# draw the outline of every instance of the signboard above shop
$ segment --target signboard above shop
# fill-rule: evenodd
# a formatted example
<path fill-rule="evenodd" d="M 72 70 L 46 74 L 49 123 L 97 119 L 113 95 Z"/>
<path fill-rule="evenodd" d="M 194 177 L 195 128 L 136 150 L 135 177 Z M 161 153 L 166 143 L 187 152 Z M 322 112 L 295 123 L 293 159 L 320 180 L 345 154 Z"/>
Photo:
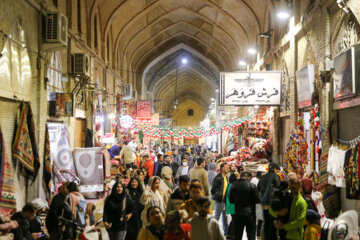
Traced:
<path fill-rule="evenodd" d="M 262 72 L 220 72 L 220 105 L 269 105 L 273 106 L 281 104 L 281 86 L 282 72 L 278 71 L 266 71 Z"/>
<path fill-rule="evenodd" d="M 137 112 L 136 117 L 139 118 L 151 118 L 151 100 L 138 100 L 137 103 Z"/>

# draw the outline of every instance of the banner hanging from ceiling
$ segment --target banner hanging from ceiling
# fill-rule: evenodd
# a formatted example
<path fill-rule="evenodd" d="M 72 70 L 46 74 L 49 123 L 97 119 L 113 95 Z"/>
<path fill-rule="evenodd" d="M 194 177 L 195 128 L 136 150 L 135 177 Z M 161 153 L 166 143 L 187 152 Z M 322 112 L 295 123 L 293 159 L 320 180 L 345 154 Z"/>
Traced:
<path fill-rule="evenodd" d="M 282 72 L 278 71 L 266 71 L 262 72 L 220 72 L 220 105 L 227 105 L 231 106 L 238 105 L 266 105 L 273 106 L 281 104 L 281 86 Z"/>
<path fill-rule="evenodd" d="M 151 118 L 151 100 L 138 100 L 137 103 L 137 112 L 136 117 L 139 118 Z"/>

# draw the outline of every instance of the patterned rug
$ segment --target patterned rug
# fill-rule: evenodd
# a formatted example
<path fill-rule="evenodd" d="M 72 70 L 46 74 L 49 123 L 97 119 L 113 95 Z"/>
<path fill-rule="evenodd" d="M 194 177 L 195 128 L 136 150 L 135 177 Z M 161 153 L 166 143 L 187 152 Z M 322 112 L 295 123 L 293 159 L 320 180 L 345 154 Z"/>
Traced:
<path fill-rule="evenodd" d="M 34 168 L 34 156 L 32 148 L 31 140 L 28 127 L 27 120 L 27 109 L 24 103 L 21 106 L 19 121 L 17 122 L 15 140 L 14 138 L 12 155 L 14 160 L 20 163 L 26 170 L 32 174 L 34 174 L 35 169 Z"/>
<path fill-rule="evenodd" d="M 75 168 L 73 160 L 71 151 L 70 142 L 68 136 L 67 125 L 61 125 L 61 132 L 59 137 L 55 141 L 50 143 L 50 148 L 51 158 L 53 161 L 53 170 L 57 177 L 60 182 L 71 181 L 77 181 L 78 183 L 78 179 L 76 176 Z"/>
<path fill-rule="evenodd" d="M 8 160 L 5 149 L 5 144 L 1 129 L 0 130 L 0 155 L 1 153 L 0 160 L 0 209 L 5 210 L 16 210 L 16 200 L 15 196 L 14 177 L 12 171 L 11 163 Z"/>
<path fill-rule="evenodd" d="M 103 156 L 104 167 L 104 171 L 105 181 L 111 181 L 111 160 L 110 162 L 111 158 L 109 152 L 108 153 L 107 149 L 103 148 L 99 153 L 101 153 Z"/>
<path fill-rule="evenodd" d="M 28 127 L 31 144 L 34 158 L 33 167 L 34 165 L 33 182 L 34 182 L 37 176 L 38 172 L 40 168 L 40 160 L 38 152 L 38 148 L 36 138 L 36 132 L 34 119 L 31 107 L 31 105 L 27 103 L 26 105 L 27 109 L 27 117 L 26 115 Z"/>
<path fill-rule="evenodd" d="M 80 192 L 86 192 L 103 191 L 104 174 L 103 163 L 103 155 L 98 152 L 102 149 L 100 148 L 76 148 L 73 152 L 73 157 L 75 164 L 77 175 L 80 180 Z"/>
<path fill-rule="evenodd" d="M 45 138 L 44 149 L 44 154 L 43 167 L 44 165 L 43 172 L 43 182 L 45 186 L 45 190 L 49 195 L 51 192 L 51 186 L 52 170 L 52 166 L 50 150 L 50 145 L 49 138 L 48 127 L 46 126 Z"/>

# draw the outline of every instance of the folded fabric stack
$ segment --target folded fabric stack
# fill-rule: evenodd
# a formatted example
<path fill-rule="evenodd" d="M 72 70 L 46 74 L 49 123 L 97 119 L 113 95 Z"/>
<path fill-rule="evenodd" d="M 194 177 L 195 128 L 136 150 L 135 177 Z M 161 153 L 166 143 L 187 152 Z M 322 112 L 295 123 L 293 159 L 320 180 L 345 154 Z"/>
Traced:
<path fill-rule="evenodd" d="M 15 229 L 19 226 L 18 225 L 17 221 L 11 221 L 10 216 L 4 214 L 0 214 L 0 240 L 10 240 L 14 239 L 14 237 L 12 233 L 9 232 L 13 229 Z"/>

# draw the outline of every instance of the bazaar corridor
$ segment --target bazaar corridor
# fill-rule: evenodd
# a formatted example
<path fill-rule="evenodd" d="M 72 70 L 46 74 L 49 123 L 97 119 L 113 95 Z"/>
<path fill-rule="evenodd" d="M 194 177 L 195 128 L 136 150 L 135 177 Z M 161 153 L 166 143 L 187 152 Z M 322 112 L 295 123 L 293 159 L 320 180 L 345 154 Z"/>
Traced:
<path fill-rule="evenodd" d="M 0 240 L 32 240 L 37 239 L 80 240 L 191 240 L 257 240 L 330 240 L 359 239 L 360 177 L 360 0 L 0 0 Z"/>

